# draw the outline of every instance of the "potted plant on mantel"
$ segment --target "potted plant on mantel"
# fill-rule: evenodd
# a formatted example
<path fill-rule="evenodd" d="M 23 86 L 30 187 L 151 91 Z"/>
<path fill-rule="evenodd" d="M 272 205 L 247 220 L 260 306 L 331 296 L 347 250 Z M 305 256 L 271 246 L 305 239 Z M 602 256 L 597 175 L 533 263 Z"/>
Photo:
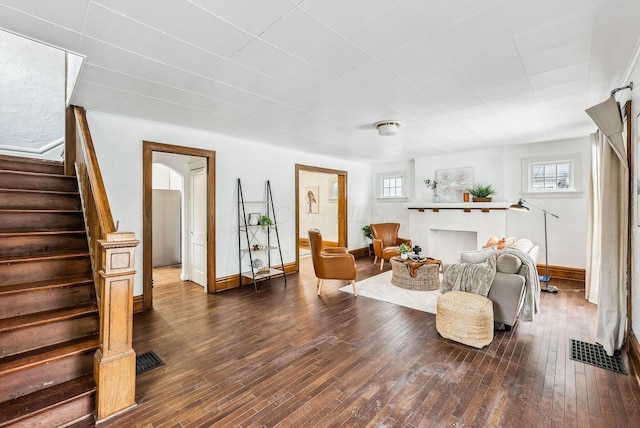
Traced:
<path fill-rule="evenodd" d="M 491 184 L 484 186 L 478 183 L 472 188 L 466 190 L 471 194 L 473 198 L 473 202 L 491 202 L 492 200 L 491 195 L 496 193 L 494 189 L 493 189 Z"/>

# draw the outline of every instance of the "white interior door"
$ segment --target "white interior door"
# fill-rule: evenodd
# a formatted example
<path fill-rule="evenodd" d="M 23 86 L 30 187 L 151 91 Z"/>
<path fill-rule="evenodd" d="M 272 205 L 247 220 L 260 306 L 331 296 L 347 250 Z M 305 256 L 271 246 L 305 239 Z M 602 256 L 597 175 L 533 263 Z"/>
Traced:
<path fill-rule="evenodd" d="M 206 213 L 207 191 L 207 180 L 205 168 L 199 168 L 191 171 L 191 181 L 192 185 L 191 200 L 191 206 L 190 237 L 191 243 L 190 280 L 204 287 L 207 285 L 207 248 L 206 244 L 207 236 L 207 222 Z"/>

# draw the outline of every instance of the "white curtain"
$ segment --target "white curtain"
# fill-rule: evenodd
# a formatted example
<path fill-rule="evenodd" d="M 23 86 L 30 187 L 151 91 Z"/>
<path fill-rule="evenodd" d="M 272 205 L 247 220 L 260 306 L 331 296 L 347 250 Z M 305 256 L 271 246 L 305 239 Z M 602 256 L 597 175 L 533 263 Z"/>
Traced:
<path fill-rule="evenodd" d="M 626 324 L 626 278 L 628 214 L 628 166 L 624 141 L 621 134 L 608 138 L 598 131 L 591 138 L 592 161 L 590 212 L 590 224 L 588 248 L 586 288 L 587 298 L 598 305 L 597 314 L 596 341 L 603 346 L 608 355 L 613 355 L 614 351 L 622 347 Z"/>

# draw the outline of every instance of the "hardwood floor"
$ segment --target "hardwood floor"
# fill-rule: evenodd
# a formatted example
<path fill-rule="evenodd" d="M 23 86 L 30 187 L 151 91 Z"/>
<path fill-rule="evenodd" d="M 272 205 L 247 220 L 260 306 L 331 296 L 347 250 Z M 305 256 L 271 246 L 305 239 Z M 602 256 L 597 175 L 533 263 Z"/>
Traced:
<path fill-rule="evenodd" d="M 250 286 L 206 296 L 198 285 L 179 282 L 153 290 L 155 310 L 134 316 L 134 347 L 137 353 L 153 350 L 164 360 L 166 365 L 137 376 L 137 408 L 103 423 L 101 427 L 137 426 L 142 427 L 362 427 L 366 426 L 425 427 L 517 427 L 621 427 L 640 426 L 640 389 L 633 378 L 568 359 L 570 338 L 594 343 L 596 307 L 584 301 L 583 292 L 554 281 L 562 290 L 558 293 L 541 295 L 541 311 L 532 323 L 518 322 L 510 332 L 496 332 L 492 345 L 480 350 L 442 339 L 435 330 L 435 315 L 337 291 L 343 282 L 327 281 L 318 299 L 310 259 L 302 259 L 301 274 L 289 275 L 286 289 L 279 278 L 262 284 L 256 294 Z M 359 280 L 379 273 L 371 259 L 359 259 Z"/>

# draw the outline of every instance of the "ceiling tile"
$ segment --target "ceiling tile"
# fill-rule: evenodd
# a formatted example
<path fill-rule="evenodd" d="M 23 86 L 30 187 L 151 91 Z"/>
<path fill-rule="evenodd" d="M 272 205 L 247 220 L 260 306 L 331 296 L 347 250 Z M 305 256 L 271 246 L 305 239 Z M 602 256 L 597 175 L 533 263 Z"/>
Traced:
<path fill-rule="evenodd" d="M 272 25 L 277 22 L 294 8 L 295 4 L 287 0 L 251 1 L 253 0 L 194 0 L 195 3 L 213 14 L 242 29 L 253 36 L 257 37 Z"/>
<path fill-rule="evenodd" d="M 272 44 L 289 53 L 300 58 L 307 58 L 337 41 L 341 38 L 337 33 L 326 26 L 301 9 L 295 9 L 271 26 L 260 35 L 261 39 Z M 296 37 L 291 37 L 293 33 Z"/>
<path fill-rule="evenodd" d="M 149 57 L 153 57 L 169 37 L 163 33 L 141 24 L 124 16 L 111 11 L 96 4 L 92 3 L 89 8 L 85 25 L 85 34 L 93 38 L 104 42 L 141 55 Z M 112 31 L 115 27 L 119 31 Z M 131 36 L 135 33 L 135 37 Z"/>
<path fill-rule="evenodd" d="M 363 64 L 372 60 L 370 56 L 347 40 L 341 39 L 318 51 L 306 59 L 309 63 L 335 77 L 354 69 Z"/>
<path fill-rule="evenodd" d="M 212 53 L 228 58 L 237 52 L 253 40 L 251 35 L 230 24 L 222 19 L 211 14 L 197 7 L 194 7 L 189 10 L 184 18 L 178 25 L 172 34 L 175 37 Z"/>
<path fill-rule="evenodd" d="M 421 0 L 405 0 L 402 5 L 414 18 L 426 32 L 430 34 L 476 15 L 485 10 L 498 5 L 498 0 L 486 0 L 482 1 L 472 0 L 440 1 L 432 2 Z"/>
<path fill-rule="evenodd" d="M 330 76 L 323 72 L 279 49 L 263 41 L 256 39 L 240 51 L 233 56 L 232 60 L 249 68 L 256 69 L 263 73 L 276 79 L 302 89 L 307 90 L 330 77 Z"/>
<path fill-rule="evenodd" d="M 129 17 L 135 20 L 165 33 L 171 33 L 190 8 L 193 7 L 192 2 L 185 0 L 165 0 L 161 1 L 151 0 L 93 0 L 92 3 L 97 3 L 113 11 Z"/>
<path fill-rule="evenodd" d="M 306 0 L 301 3 L 301 8 L 317 18 L 317 19 L 341 34 L 347 34 L 381 14 L 396 6 L 401 1 L 385 0 L 351 0 L 346 2 L 343 0 Z"/>
<path fill-rule="evenodd" d="M 49 45 L 74 52 L 78 52 L 81 39 L 81 33 L 73 31 L 25 13 L 0 5 L 0 28 L 14 33 L 19 35 L 23 35 L 34 40 L 45 41 Z"/>
<path fill-rule="evenodd" d="M 152 65 L 151 61 L 138 55 L 84 35 L 78 51 L 87 53 L 86 63 L 105 69 L 135 76 L 141 76 L 148 67 Z"/>
<path fill-rule="evenodd" d="M 522 63 L 528 75 L 532 75 L 537 74 L 557 68 L 584 62 L 590 60 L 591 50 L 591 39 L 586 39 L 564 45 L 522 58 Z"/>
<path fill-rule="evenodd" d="M 64 6 L 58 1 L 45 1 L 45 2 L 17 0 L 2 0 L 3 5 L 23 12 L 54 24 L 76 32 L 81 32 L 82 30 L 85 18 L 90 1 L 88 0 L 66 0 Z"/>
<path fill-rule="evenodd" d="M 533 90 L 538 90 L 549 87 L 563 84 L 584 79 L 587 79 L 589 72 L 589 62 L 583 62 L 581 63 L 572 65 L 529 76 L 529 81 Z"/>
<path fill-rule="evenodd" d="M 225 62 L 224 58 L 208 52 L 177 39 L 169 38 L 164 44 L 153 58 L 158 61 L 170 65 L 175 65 L 184 70 L 197 74 L 205 76 L 209 76 L 213 75 L 216 68 Z"/>
<path fill-rule="evenodd" d="M 376 57 L 385 52 L 389 52 L 412 43 L 418 38 L 422 38 L 425 34 L 403 7 L 398 6 L 373 19 L 346 36 L 350 40 L 356 45 L 372 56 Z"/>

